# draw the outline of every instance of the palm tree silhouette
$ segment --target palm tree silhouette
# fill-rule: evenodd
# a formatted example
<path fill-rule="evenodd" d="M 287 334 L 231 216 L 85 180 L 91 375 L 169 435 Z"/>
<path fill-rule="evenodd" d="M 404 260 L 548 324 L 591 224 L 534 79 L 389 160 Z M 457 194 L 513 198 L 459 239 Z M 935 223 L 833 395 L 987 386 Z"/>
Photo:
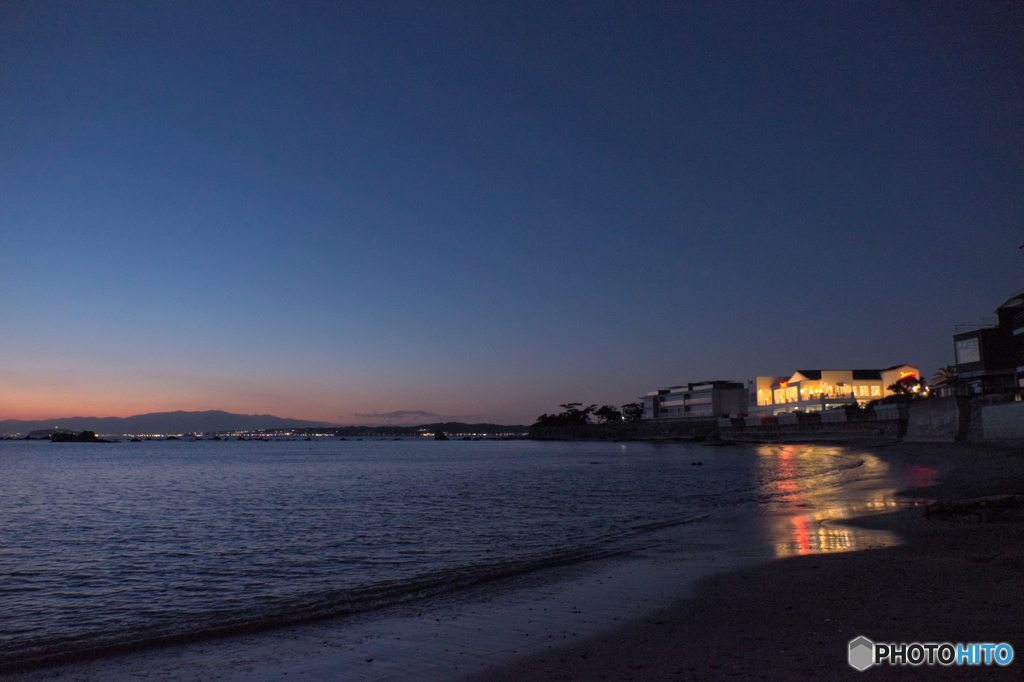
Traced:
<path fill-rule="evenodd" d="M 938 369 L 932 378 L 931 385 L 935 386 L 944 384 L 953 387 L 959 377 L 957 371 L 956 366 L 952 365 L 947 365 Z"/>

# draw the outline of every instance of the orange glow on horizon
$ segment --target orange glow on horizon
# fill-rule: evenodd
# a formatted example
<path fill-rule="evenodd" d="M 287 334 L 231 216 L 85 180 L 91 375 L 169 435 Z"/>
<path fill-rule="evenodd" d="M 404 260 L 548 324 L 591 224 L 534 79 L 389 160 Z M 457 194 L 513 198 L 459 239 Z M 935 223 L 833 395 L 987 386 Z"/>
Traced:
<path fill-rule="evenodd" d="M 32 386 L 16 386 L 0 393 L 0 420 L 33 421 L 45 422 L 76 417 L 123 418 L 152 413 L 220 411 L 248 415 L 271 415 L 276 417 L 343 425 L 371 425 L 397 423 L 389 415 L 396 410 L 425 413 L 422 419 L 412 418 L 417 424 L 438 421 L 486 422 L 500 424 L 529 424 L 544 408 L 532 406 L 530 398 L 487 405 L 475 399 L 470 405 L 438 400 L 436 396 L 407 392 L 397 398 L 392 390 L 376 391 L 359 386 L 350 386 L 344 391 L 290 384 L 281 386 L 275 391 L 244 381 L 195 381 L 186 390 L 180 385 L 153 384 L 146 390 L 126 389 L 112 381 L 81 381 L 62 383 L 43 380 Z"/>

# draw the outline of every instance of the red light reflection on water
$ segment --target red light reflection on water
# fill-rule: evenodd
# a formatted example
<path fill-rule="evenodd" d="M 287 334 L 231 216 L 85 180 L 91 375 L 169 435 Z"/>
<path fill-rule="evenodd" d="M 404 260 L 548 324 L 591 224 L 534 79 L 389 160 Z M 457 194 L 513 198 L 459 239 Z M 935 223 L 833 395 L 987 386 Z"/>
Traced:
<path fill-rule="evenodd" d="M 781 449 L 777 454 L 778 471 L 782 478 L 778 483 L 778 489 L 782 494 L 781 498 L 786 504 L 787 510 L 794 514 L 791 519 L 793 538 L 797 554 L 807 554 L 812 552 L 808 521 L 803 514 L 803 510 L 806 505 L 800 487 L 796 482 L 798 473 L 796 460 L 797 456 L 792 445 Z"/>
<path fill-rule="evenodd" d="M 835 485 L 836 459 L 851 454 L 843 449 L 808 445 L 788 445 L 784 446 L 764 446 L 759 449 L 766 488 L 777 502 L 769 507 L 769 530 L 777 557 L 847 551 L 898 544 L 898 538 L 889 532 L 836 525 L 832 522 L 894 508 L 900 505 L 893 497 L 894 489 L 855 489 Z M 883 479 L 889 466 L 873 455 L 859 454 L 866 472 Z M 935 471 L 921 466 L 920 480 L 928 480 L 928 476 L 934 477 Z"/>
<path fill-rule="evenodd" d="M 906 468 L 912 488 L 919 488 L 928 487 L 934 485 L 937 474 L 937 468 L 916 464 L 910 464 Z"/>
<path fill-rule="evenodd" d="M 813 549 L 811 543 L 807 517 L 801 516 L 794 516 L 792 521 L 797 550 L 797 554 L 803 555 L 812 553 Z"/>

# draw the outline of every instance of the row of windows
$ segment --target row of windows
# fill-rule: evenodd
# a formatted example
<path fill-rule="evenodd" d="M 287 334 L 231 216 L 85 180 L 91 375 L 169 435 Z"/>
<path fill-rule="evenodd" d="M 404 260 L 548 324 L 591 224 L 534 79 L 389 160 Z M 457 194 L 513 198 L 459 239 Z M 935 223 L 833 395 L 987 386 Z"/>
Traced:
<path fill-rule="evenodd" d="M 839 398 L 849 399 L 854 398 L 877 398 L 882 396 L 881 385 L 840 386 L 814 387 L 809 388 L 793 386 L 777 389 L 773 393 L 774 403 L 779 404 L 826 398 L 834 399 Z M 760 404 L 772 404 L 762 399 Z"/>
<path fill-rule="evenodd" d="M 679 394 L 660 397 L 660 404 L 664 406 L 687 404 L 691 405 L 702 404 L 711 404 L 711 397 L 706 395 L 698 397 L 693 397 L 689 394 Z"/>
<path fill-rule="evenodd" d="M 710 405 L 691 408 L 682 407 L 668 408 L 659 410 L 659 417 L 663 418 L 680 417 L 689 416 L 687 417 L 702 416 L 712 416 L 712 410 Z M 654 417 L 652 412 L 649 417 Z"/>

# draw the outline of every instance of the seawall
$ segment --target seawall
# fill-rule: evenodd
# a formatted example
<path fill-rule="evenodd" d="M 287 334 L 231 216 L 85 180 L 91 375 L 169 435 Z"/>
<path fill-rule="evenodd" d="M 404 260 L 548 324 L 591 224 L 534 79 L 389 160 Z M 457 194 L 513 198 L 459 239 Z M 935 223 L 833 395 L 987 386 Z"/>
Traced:
<path fill-rule="evenodd" d="M 681 440 L 753 443 L 848 442 L 879 444 L 901 441 L 919 443 L 953 443 L 957 442 L 1011 444 L 1024 443 L 1024 402 L 989 404 L 980 396 L 957 396 L 913 401 L 903 404 L 882 404 L 867 412 L 833 410 L 817 413 L 794 413 L 775 416 L 750 416 L 743 418 L 655 420 L 648 421 L 532 427 L 529 437 L 533 439 L 582 441 L 591 440 Z"/>
<path fill-rule="evenodd" d="M 955 396 L 914 401 L 903 404 L 878 405 L 872 412 L 861 414 L 838 410 L 816 413 L 749 417 L 742 419 L 719 419 L 718 437 L 725 442 L 831 442 L 858 441 L 937 443 L 969 442 L 1014 444 L 1024 442 L 1024 402 L 987 404 L 982 396 Z"/>
<path fill-rule="evenodd" d="M 541 440 L 703 440 L 717 437 L 718 425 L 716 419 L 694 419 L 690 420 L 667 420 L 611 423 L 605 424 L 584 424 L 557 426 L 531 426 L 530 438 Z"/>

